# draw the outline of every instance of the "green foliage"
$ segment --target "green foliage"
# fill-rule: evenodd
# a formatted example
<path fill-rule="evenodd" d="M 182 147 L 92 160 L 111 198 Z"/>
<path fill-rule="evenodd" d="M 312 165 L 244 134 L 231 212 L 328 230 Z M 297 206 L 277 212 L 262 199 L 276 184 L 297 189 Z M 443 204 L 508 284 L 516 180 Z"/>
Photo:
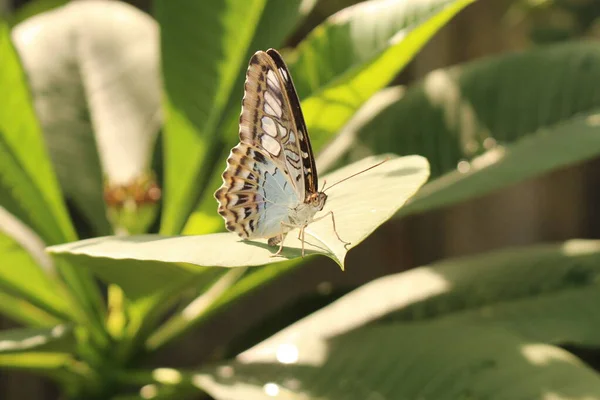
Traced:
<path fill-rule="evenodd" d="M 597 348 L 600 242 L 580 240 L 505 250 L 461 259 L 447 260 L 370 282 L 230 360 L 215 355 L 216 361 L 189 371 L 169 368 L 145 369 L 147 359 L 197 326 L 203 326 L 233 303 L 322 254 L 344 267 L 346 254 L 390 218 L 456 203 L 600 154 L 600 107 L 596 84 L 600 69 L 597 46 L 573 42 L 480 61 L 435 72 L 406 90 L 387 86 L 437 31 L 474 0 L 394 0 L 362 2 L 327 18 L 293 48 L 282 51 L 296 83 L 312 141 L 322 170 L 339 169 L 319 177 L 331 184 L 374 165 L 389 153 L 387 162 L 331 189 L 323 214 L 333 210 L 339 235 L 352 244 L 340 244 L 329 217 L 308 226 L 304 258 L 296 232 L 289 233 L 280 257 L 263 240 L 245 241 L 225 232 L 213 198 L 230 148 L 237 143 L 237 124 L 247 61 L 257 49 L 281 48 L 316 3 L 309 0 L 232 0 L 213 2 L 156 0 L 148 37 L 159 27 L 164 121 L 161 146 L 153 150 L 153 136 L 130 136 L 106 142 L 88 130 L 155 121 L 150 99 L 147 109 L 136 108 L 123 84 L 110 96 L 89 83 L 122 74 L 93 75 L 110 66 L 111 52 L 127 43 L 104 36 L 98 48 L 90 35 L 87 49 L 102 56 L 78 59 L 82 81 L 91 121 L 80 141 L 70 146 L 69 136 L 43 135 L 35 113 L 30 65 L 21 66 L 7 26 L 0 25 L 0 249 L 0 312 L 24 327 L 0 332 L 0 368 L 24 370 L 53 378 L 68 398 L 191 398 L 201 393 L 220 399 L 272 398 L 276 394 L 292 399 L 434 398 L 528 398 L 593 399 L 600 390 L 599 373 L 559 345 Z M 99 191 L 99 165 L 110 180 L 103 161 L 125 143 L 146 149 L 135 184 L 104 192 L 106 201 L 118 203 L 127 189 L 138 202 L 119 210 L 131 223 L 146 227 L 159 205 L 147 201 L 156 176 L 163 189 L 159 221 L 144 235 L 77 238 L 110 231 Z M 68 214 L 63 195 L 74 201 L 87 220 Z M 126 105 L 140 114 L 120 121 L 112 112 Z M 155 153 L 164 163 L 156 174 L 146 169 Z M 94 101 L 99 93 L 115 102 L 99 109 Z M 133 97 L 144 98 L 150 91 L 132 86 Z M 87 171 L 92 171 L 93 191 L 83 187 Z M 105 16 L 118 8 L 128 6 L 108 1 Z M 82 164 L 76 178 L 68 182 L 68 170 Z M 99 152 L 95 158 L 88 157 L 91 148 Z M 126 62 L 147 63 L 133 57 Z M 150 18 L 133 13 L 130 18 Z M 420 189 L 430 175 L 435 178 Z"/>

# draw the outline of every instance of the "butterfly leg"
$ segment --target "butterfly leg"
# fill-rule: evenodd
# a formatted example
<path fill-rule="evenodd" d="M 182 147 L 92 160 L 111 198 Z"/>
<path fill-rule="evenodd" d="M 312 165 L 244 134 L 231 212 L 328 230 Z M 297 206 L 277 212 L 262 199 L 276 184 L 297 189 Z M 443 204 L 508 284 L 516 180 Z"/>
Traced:
<path fill-rule="evenodd" d="M 273 237 L 268 240 L 268 245 L 270 246 L 274 246 L 278 244 L 279 244 L 279 248 L 276 253 L 272 254 L 271 257 L 275 257 L 280 255 L 283 249 L 283 246 L 285 235 L 284 233 L 280 234 L 280 235 Z"/>
<path fill-rule="evenodd" d="M 304 252 L 305 234 L 305 230 L 306 226 L 302 226 L 299 230 L 297 239 L 301 241 L 302 245 L 302 257 L 304 257 L 305 251 Z"/>
<path fill-rule="evenodd" d="M 302 251 L 301 256 L 304 257 L 305 253 L 305 230 L 306 226 L 302 226 L 300 229 L 299 235 L 301 235 Z"/>
<path fill-rule="evenodd" d="M 345 247 L 351 244 L 351 242 L 344 241 L 339 235 L 336 228 L 336 225 L 333 211 L 329 211 L 329 212 L 322 216 L 313 220 L 313 223 L 320 220 L 325 218 L 331 214 L 331 218 L 334 232 L 340 242 L 344 243 Z"/>
<path fill-rule="evenodd" d="M 277 252 L 271 255 L 271 257 L 281 256 L 280 255 L 283 249 L 283 246 L 284 240 L 288 232 L 284 232 L 284 228 L 287 227 L 291 228 L 295 228 L 296 226 L 289 224 L 286 223 L 282 221 L 281 224 L 281 234 L 277 236 L 268 239 L 268 245 L 270 246 L 274 246 L 278 244 L 279 244 L 279 248 Z"/>

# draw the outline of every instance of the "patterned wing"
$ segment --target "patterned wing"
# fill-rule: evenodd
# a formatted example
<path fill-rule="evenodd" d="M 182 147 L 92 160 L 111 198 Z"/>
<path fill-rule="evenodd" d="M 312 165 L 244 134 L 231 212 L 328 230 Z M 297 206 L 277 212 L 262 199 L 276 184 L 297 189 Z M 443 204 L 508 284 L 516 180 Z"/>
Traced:
<path fill-rule="evenodd" d="M 251 147 L 243 142 L 232 149 L 230 156 L 227 161 L 228 166 L 223 175 L 224 185 L 214 194 L 220 204 L 218 211 L 225 219 L 227 229 L 236 233 L 243 238 L 257 238 L 264 237 L 268 238 L 279 235 L 282 231 L 281 221 L 289 223 L 289 207 L 293 207 L 298 203 L 298 199 L 290 182 L 284 175 L 283 171 L 261 150 Z"/>
<path fill-rule="evenodd" d="M 223 186 L 214 194 L 219 202 L 219 212 L 225 219 L 227 229 L 237 233 L 243 238 L 275 237 L 283 232 L 281 222 L 289 223 L 289 209 L 295 207 L 318 189 L 317 172 L 299 101 L 288 70 L 281 56 L 272 48 L 265 52 L 259 51 L 251 58 L 247 72 L 240 124 L 240 143 L 232 149 L 227 168 L 223 174 Z"/>
<path fill-rule="evenodd" d="M 266 52 L 260 51 L 255 53 L 249 62 L 240 122 L 240 142 L 265 150 L 268 154 L 289 178 L 300 200 L 304 201 L 310 195 L 317 192 L 318 184 L 316 167 L 298 97 L 294 88 L 291 76 L 282 58 L 276 50 L 270 49 Z"/>

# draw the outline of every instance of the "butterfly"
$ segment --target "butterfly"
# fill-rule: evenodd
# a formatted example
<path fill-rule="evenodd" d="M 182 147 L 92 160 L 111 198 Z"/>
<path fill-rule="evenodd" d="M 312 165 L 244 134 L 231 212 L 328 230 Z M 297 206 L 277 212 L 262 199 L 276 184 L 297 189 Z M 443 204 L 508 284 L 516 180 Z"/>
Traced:
<path fill-rule="evenodd" d="M 223 184 L 214 195 L 219 203 L 218 212 L 224 218 L 227 230 L 237 233 L 243 239 L 268 238 L 268 246 L 280 246 L 274 257 L 281 254 L 285 237 L 290 230 L 299 229 L 298 237 L 302 242 L 302 256 L 304 256 L 304 245 L 305 229 L 308 224 L 330 216 L 336 237 L 346 245 L 351 243 L 342 240 L 337 232 L 333 210 L 315 219 L 315 214 L 323 209 L 327 199 L 324 189 L 319 192 L 317 170 L 311 145 L 298 97 L 289 71 L 281 55 L 274 49 L 256 52 L 250 59 L 246 75 L 245 88 L 239 124 L 240 143 L 233 148 L 227 160 L 227 167 L 222 176 Z"/>

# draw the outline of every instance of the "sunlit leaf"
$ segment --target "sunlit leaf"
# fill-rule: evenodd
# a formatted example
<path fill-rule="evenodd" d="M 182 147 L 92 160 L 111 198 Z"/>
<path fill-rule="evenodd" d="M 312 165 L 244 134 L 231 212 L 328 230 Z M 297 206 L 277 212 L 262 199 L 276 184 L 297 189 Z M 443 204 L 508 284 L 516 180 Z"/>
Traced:
<path fill-rule="evenodd" d="M 334 212 L 339 236 L 352 243 L 346 247 L 338 239 L 333 230 L 331 219 L 327 218 L 309 225 L 305 247 L 307 254 L 324 254 L 335 260 L 342 268 L 347 251 L 358 244 L 396 212 L 409 197 L 413 195 L 428 177 L 428 164 L 421 156 L 411 156 L 402 158 L 392 158 L 385 163 L 332 188 L 328 193 L 329 198 L 321 213 Z M 299 257 L 301 253 L 301 243 L 294 230 L 286 238 L 284 251 L 280 257 L 272 257 L 274 250 L 267 245 L 265 240 L 243 241 L 235 234 L 229 233 L 195 236 L 166 237 L 155 235 L 144 235 L 128 237 L 108 237 L 91 239 L 52 247 L 48 250 L 52 253 L 108 259 L 126 259 L 167 263 L 184 263 L 202 266 L 237 267 L 267 264 Z M 330 182 L 335 182 L 376 164 L 383 157 L 370 157 L 323 177 Z M 144 268 L 144 263 L 139 263 L 140 268 Z"/>
<path fill-rule="evenodd" d="M 153 146 L 161 122 L 160 97 L 158 26 L 150 16 L 123 2 L 73 2 L 64 7 L 39 15 L 20 24 L 13 31 L 13 37 L 31 84 L 34 102 L 61 185 L 66 195 L 90 222 L 97 234 L 104 235 L 112 233 L 107 219 L 103 196 L 103 183 L 111 190 L 116 186 L 129 186 L 149 174 Z M 78 46 L 71 45 L 74 38 Z"/>
<path fill-rule="evenodd" d="M 302 101 L 302 106 L 313 148 L 317 151 L 338 132 L 370 97 L 388 84 L 432 36 L 463 8 L 474 0 L 442 0 L 416 1 L 386 0 L 365 2 L 341 11 L 330 18 L 312 32 L 289 58 L 292 75 Z M 185 228 L 185 234 L 209 233 L 219 229 L 218 219 L 214 217 L 214 203 L 213 194 L 221 182 L 220 176 L 229 150 L 237 141 L 237 121 L 233 120 L 225 131 L 228 136 L 219 152 L 223 166 L 214 170 L 208 188 L 200 205 Z M 241 103 L 241 90 L 238 98 Z"/>
<path fill-rule="evenodd" d="M 189 379 L 218 399 L 237 397 L 266 399 L 275 394 L 291 399 L 320 398 L 362 399 L 375 392 L 386 398 L 418 398 L 453 399 L 465 397 L 494 399 L 517 398 L 539 398 L 592 399 L 600 386 L 599 376 L 573 355 L 552 345 L 564 344 L 597 347 L 600 343 L 596 333 L 600 322 L 595 306 L 600 301 L 599 280 L 600 241 L 575 240 L 556 245 L 544 245 L 503 250 L 492 253 L 444 261 L 373 281 L 287 328 L 240 355 L 236 361 L 208 370 Z"/>
<path fill-rule="evenodd" d="M 481 399 L 595 399 L 600 390 L 600 378 L 593 370 L 571 354 L 559 348 L 530 340 L 493 326 L 471 326 L 445 325 L 423 322 L 410 325 L 394 323 L 360 329 L 347 335 L 326 339 L 301 340 L 280 350 L 280 360 L 267 363 L 233 363 L 214 368 L 211 374 L 199 374 L 191 379 L 200 388 L 219 400 L 236 398 L 269 399 L 275 397 L 293 400 L 318 399 L 336 399 L 361 400 L 370 398 L 393 399 L 408 399 L 429 398 L 438 400 Z M 297 362 L 294 357 L 298 354 L 312 354 L 312 362 Z"/>
<path fill-rule="evenodd" d="M 164 137 L 165 161 L 165 194 L 161 230 L 165 234 L 177 234 L 195 203 L 199 190 L 197 178 L 203 163 L 211 156 L 209 150 L 212 142 L 217 140 L 217 128 L 228 103 L 230 95 L 265 4 L 266 0 L 231 0 L 216 2 L 200 2 L 193 0 L 178 1 L 160 0 L 156 2 L 156 15 L 161 28 L 162 66 L 164 79 L 165 107 L 167 114 Z"/>
<path fill-rule="evenodd" d="M 328 167 L 390 150 L 400 154 L 421 154 L 431 162 L 433 178 L 441 178 L 430 182 L 401 212 L 410 213 L 451 204 L 495 190 L 558 168 L 589 159 L 600 153 L 600 142 L 595 140 L 600 109 L 600 93 L 593 83 L 600 79 L 600 51 L 594 43 L 571 42 L 544 47 L 521 53 L 504 55 L 430 73 L 422 82 L 407 89 L 397 88 L 388 90 L 391 102 L 384 101 L 377 114 L 370 114 L 351 129 L 346 129 L 327 149 Z"/>

